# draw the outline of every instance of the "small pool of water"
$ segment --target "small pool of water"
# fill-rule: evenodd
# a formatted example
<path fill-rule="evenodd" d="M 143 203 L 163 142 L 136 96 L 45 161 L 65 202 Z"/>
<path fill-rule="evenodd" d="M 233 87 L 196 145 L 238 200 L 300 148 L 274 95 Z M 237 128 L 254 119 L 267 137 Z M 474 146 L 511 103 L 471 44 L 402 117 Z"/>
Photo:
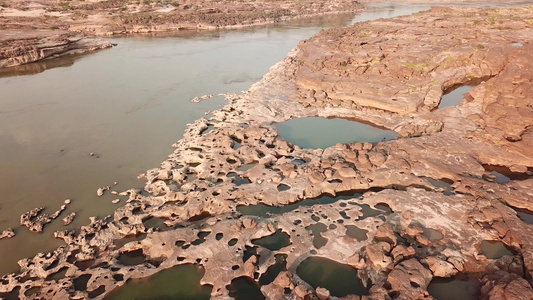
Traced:
<path fill-rule="evenodd" d="M 311 231 L 313 236 L 313 246 L 317 249 L 318 249 L 326 245 L 328 240 L 321 235 L 322 232 L 326 232 L 328 228 L 325 224 L 318 222 L 317 223 L 310 225 L 304 228 Z"/>
<path fill-rule="evenodd" d="M 366 204 L 361 204 L 356 202 L 350 201 L 351 202 L 347 202 L 352 205 L 358 206 L 362 209 L 359 211 L 363 214 L 359 217 L 359 220 L 363 220 L 367 218 L 374 217 L 379 217 L 383 220 L 385 220 L 385 217 L 381 215 L 388 215 L 390 210 L 390 208 L 388 209 L 382 206 L 379 206 L 383 208 L 380 208 L 377 206 L 374 208 L 370 207 L 370 205 Z"/>
<path fill-rule="evenodd" d="M 434 178 L 426 177 L 423 176 L 419 178 L 421 178 L 426 180 L 432 184 L 434 186 L 438 188 L 442 188 L 444 189 L 443 194 L 446 195 L 453 195 L 454 193 L 453 189 L 451 185 L 453 184 L 453 181 L 444 179 L 438 180 L 432 179 Z"/>
<path fill-rule="evenodd" d="M 483 165 L 484 169 L 494 178 L 484 177 L 485 180 L 492 181 L 502 184 L 506 183 L 512 180 L 523 180 L 528 179 L 532 177 L 532 171 L 530 167 L 525 173 L 513 172 L 508 167 L 504 166 L 496 165 Z"/>
<path fill-rule="evenodd" d="M 428 287 L 428 291 L 430 295 L 436 299 L 441 300 L 475 300 L 479 299 L 480 293 L 480 284 L 478 280 L 474 279 L 467 279 L 469 278 L 460 279 L 456 277 L 449 278 L 445 278 L 435 277 L 430 283 Z"/>
<path fill-rule="evenodd" d="M 428 228 L 424 228 L 423 231 L 423 236 L 424 236 L 431 241 L 435 241 L 440 240 L 444 238 L 444 236 L 441 232 L 434 229 Z"/>
<path fill-rule="evenodd" d="M 49 280 L 53 280 L 58 281 L 64 278 L 68 269 L 68 267 L 63 267 L 56 272 L 56 273 L 50 275 L 46 278 L 47 282 Z"/>
<path fill-rule="evenodd" d="M 268 249 L 272 251 L 276 251 L 280 249 L 289 245 L 290 245 L 290 236 L 286 233 L 278 229 L 274 234 L 259 239 L 253 240 L 252 241 L 253 244 L 261 246 Z"/>
<path fill-rule="evenodd" d="M 523 221 L 528 224 L 533 224 L 533 212 L 530 211 L 517 209 L 515 207 L 515 209 L 517 212 L 518 217 Z"/>
<path fill-rule="evenodd" d="M 503 184 L 509 182 L 511 179 L 508 177 L 496 171 L 493 171 L 489 173 L 495 178 L 494 181 L 498 183 Z"/>
<path fill-rule="evenodd" d="M 481 253 L 485 256 L 490 259 L 498 259 L 504 256 L 512 256 L 517 255 L 515 251 L 505 244 L 499 241 L 493 241 L 485 240 L 481 242 Z"/>
<path fill-rule="evenodd" d="M 345 225 L 346 231 L 346 235 L 359 241 L 362 241 L 367 239 L 368 238 L 367 235 L 368 231 L 360 228 L 354 225 Z"/>
<path fill-rule="evenodd" d="M 150 217 L 144 220 L 143 219 L 143 224 L 147 229 L 152 228 L 166 228 L 165 220 L 160 218 L 154 217 Z"/>
<path fill-rule="evenodd" d="M 141 264 L 145 262 L 146 258 L 143 253 L 142 249 L 137 249 L 137 250 L 125 252 L 121 254 L 120 254 L 118 259 L 121 264 L 125 266 L 132 266 Z"/>
<path fill-rule="evenodd" d="M 278 254 L 276 255 L 275 256 L 275 264 L 269 267 L 265 273 L 261 275 L 260 280 L 259 278 L 259 283 L 261 286 L 271 284 L 279 274 L 281 271 L 285 271 L 286 269 L 286 261 L 287 255 L 283 254 Z"/>
<path fill-rule="evenodd" d="M 256 163 L 250 163 L 252 164 L 247 164 L 243 165 L 240 167 L 236 169 L 236 171 L 240 171 L 242 172 L 246 171 L 250 169 L 256 165 Z"/>
<path fill-rule="evenodd" d="M 438 106 L 439 109 L 445 107 L 458 105 L 464 97 L 464 94 L 468 93 L 473 86 L 469 85 L 465 85 L 457 88 L 443 95 L 440 102 Z"/>
<path fill-rule="evenodd" d="M 24 295 L 29 297 L 30 296 L 34 295 L 35 294 L 41 290 L 41 288 L 39 287 L 34 287 L 32 288 L 31 288 L 25 291 Z"/>
<path fill-rule="evenodd" d="M 347 265 L 336 262 L 325 258 L 317 257 L 309 257 L 300 263 L 296 272 L 298 276 L 309 284 L 314 288 L 321 287 L 328 289 L 333 297 L 342 297 L 353 294 L 361 296 L 362 295 L 369 295 L 369 287 L 365 287 L 357 276 L 357 270 Z"/>
<path fill-rule="evenodd" d="M 115 240 L 114 243 L 118 249 L 119 248 L 130 242 L 136 241 L 140 241 L 146 238 L 146 234 L 140 234 L 138 235 L 130 235 L 125 237 L 121 239 Z"/>
<path fill-rule="evenodd" d="M 319 117 L 308 117 L 306 118 L 298 118 L 275 124 L 277 130 L 280 137 L 302 148 L 319 148 L 324 149 L 339 143 L 368 142 L 376 143 L 385 140 L 395 139 L 397 136 L 393 131 L 382 129 L 366 124 L 359 122 L 336 118 L 330 119 Z"/>
<path fill-rule="evenodd" d="M 84 274 L 79 276 L 73 280 L 74 289 L 78 291 L 82 291 L 86 290 L 88 281 L 91 279 L 92 275 L 90 274 Z"/>
<path fill-rule="evenodd" d="M 261 300 L 266 299 L 261 292 L 259 285 L 255 281 L 248 277 L 243 276 L 232 280 L 231 284 L 225 287 L 229 290 L 229 296 L 237 300 Z"/>
<path fill-rule="evenodd" d="M 145 299 L 177 299 L 190 300 L 210 299 L 212 287 L 207 285 L 200 285 L 200 281 L 205 272 L 203 268 L 199 266 L 190 264 L 186 264 L 177 266 L 164 270 L 150 277 L 141 279 L 132 279 L 127 281 L 125 285 L 114 290 L 104 298 L 108 300 L 126 300 L 134 299 L 138 300 Z"/>

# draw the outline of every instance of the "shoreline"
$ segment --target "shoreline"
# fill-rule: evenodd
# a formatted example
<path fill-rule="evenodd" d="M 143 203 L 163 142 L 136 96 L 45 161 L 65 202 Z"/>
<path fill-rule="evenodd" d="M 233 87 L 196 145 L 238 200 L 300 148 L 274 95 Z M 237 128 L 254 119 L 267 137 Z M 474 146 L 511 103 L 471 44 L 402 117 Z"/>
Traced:
<path fill-rule="evenodd" d="M 162 10 L 161 4 L 154 4 L 145 0 L 145 4 L 127 5 L 120 9 L 113 7 L 114 0 L 86 4 L 73 2 L 66 7 L 57 8 L 57 1 L 42 0 L 37 7 L 21 7 L 16 2 L 8 7 L 0 7 L 0 26 L 3 37 L 0 53 L 0 69 L 44 60 L 74 53 L 78 54 L 112 47 L 112 45 L 100 38 L 139 33 L 175 33 L 185 30 L 203 31 L 228 30 L 261 26 L 287 21 L 339 14 L 354 13 L 363 10 L 359 4 L 350 0 L 331 2 L 327 0 L 313 2 L 312 7 L 307 7 L 305 2 L 295 1 L 286 3 L 287 9 L 281 9 L 277 2 L 243 2 L 232 8 L 236 13 L 227 14 L 223 5 L 209 2 L 214 8 L 200 8 L 205 4 L 202 0 L 194 1 L 197 9 L 186 9 L 178 10 L 178 6 L 166 4 Z M 267 10 L 258 13 L 252 7 L 257 6 Z M 111 3 L 109 8 L 105 8 L 105 3 Z M 322 7 L 323 11 L 319 11 L 316 7 Z M 104 9 L 97 6 L 104 5 Z"/>
<path fill-rule="evenodd" d="M 55 233 L 67 243 L 52 253 L 21 261 L 21 274 L 4 275 L 0 293 L 9 293 L 15 290 L 21 295 L 30 288 L 39 287 L 36 296 L 75 297 L 95 296 L 98 300 L 130 278 L 144 278 L 164 269 L 185 263 L 200 264 L 207 270 L 201 283 L 212 285 L 212 299 L 228 297 L 226 287 L 233 279 L 245 276 L 253 278 L 256 271 L 263 275 L 275 262 L 275 254 L 287 254 L 287 270 L 281 272 L 271 284 L 261 287 L 263 294 L 273 299 L 282 298 L 287 288 L 295 299 L 318 295 L 319 291 L 301 280 L 295 272 L 298 263 L 310 256 L 324 257 L 355 267 L 374 283 L 369 295 L 380 300 L 395 292 L 408 300 L 425 295 L 432 278 L 477 272 L 484 285 L 483 296 L 495 299 L 510 290 L 529 297 L 533 294 L 530 279 L 533 272 L 532 227 L 523 223 L 508 206 L 533 211 L 531 196 L 533 157 L 527 152 L 531 147 L 531 97 L 517 92 L 531 89 L 532 23 L 513 16 L 528 16 L 531 7 L 493 9 L 463 8 L 438 8 L 415 15 L 367 22 L 354 26 L 326 30 L 303 42 L 245 93 L 228 97 L 228 104 L 209 119 L 201 119 L 190 125 L 181 140 L 174 144 L 175 151 L 159 167 L 146 172 L 146 194 L 135 190 L 127 191 L 128 203 L 104 220 L 94 219 L 78 233 L 65 231 Z M 308 116 L 355 118 L 396 131 L 402 138 L 385 142 L 340 144 L 324 149 L 303 149 L 280 138 L 272 124 Z M 345 202 L 312 206 L 312 214 L 296 210 L 267 218 L 244 216 L 237 212 L 237 206 L 262 204 L 276 206 L 348 191 L 360 191 L 364 195 L 350 200 L 360 205 L 384 204 L 392 211 L 379 217 L 366 217 L 359 205 L 347 210 Z M 290 237 L 291 245 L 275 250 L 259 247 L 263 256 L 243 260 L 245 246 L 254 246 L 254 240 L 269 236 L 280 230 Z M 476 78 L 488 78 L 469 92 L 458 106 L 437 109 L 443 91 L 452 86 L 466 83 Z M 502 242 L 517 253 L 493 259 L 482 254 L 480 243 L 487 240 Z M 501 165 L 527 178 L 500 183 L 494 181 L 485 165 Z M 314 236 L 306 228 L 320 222 L 329 229 L 319 234 L 328 241 L 322 246 L 313 245 Z M 347 225 L 356 226 L 369 232 L 366 240 L 355 240 L 346 236 Z M 426 178 L 452 181 L 453 195 L 448 195 Z M 139 252 L 144 261 L 134 265 L 122 265 L 120 256 Z M 144 239 L 119 246 L 117 240 L 147 234 Z M 54 281 L 45 279 L 63 269 L 67 270 L 64 278 Z M 236 185 L 230 173 L 249 180 L 248 184 Z M 443 236 L 434 240 L 423 233 L 430 228 Z M 74 287 L 74 281 L 89 276 L 82 289 Z M 203 232 L 209 234 L 201 244 L 194 244 Z M 256 164 L 243 172 L 236 169 L 247 164 Z M 149 227 L 147 221 L 160 220 L 157 226 Z M 117 273 L 123 276 L 119 282 L 113 278 Z M 344 211 L 347 217 L 339 217 L 339 211 Z M 215 238 L 217 233 L 223 233 L 221 240 Z M 522 46 L 513 45 L 519 38 Z"/>

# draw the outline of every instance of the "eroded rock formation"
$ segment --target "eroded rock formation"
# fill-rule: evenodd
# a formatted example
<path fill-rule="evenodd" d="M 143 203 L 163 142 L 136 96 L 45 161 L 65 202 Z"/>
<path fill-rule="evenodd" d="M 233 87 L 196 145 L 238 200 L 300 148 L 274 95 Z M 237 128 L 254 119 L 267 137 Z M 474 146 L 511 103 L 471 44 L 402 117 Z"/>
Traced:
<path fill-rule="evenodd" d="M 22 298 L 101 298 L 131 278 L 142 278 L 179 264 L 192 263 L 206 267 L 201 283 L 211 285 L 213 299 L 228 299 L 230 282 L 239 277 L 260 278 L 276 263 L 276 255 L 285 257 L 286 266 L 271 282 L 261 285 L 261 292 L 270 299 L 328 298 L 335 295 L 323 287 L 313 287 L 301 279 L 296 269 L 307 257 L 318 256 L 352 266 L 367 285 L 366 299 L 430 299 L 427 289 L 433 278 L 472 274 L 478 277 L 482 299 L 530 298 L 533 271 L 532 226 L 521 221 L 513 207 L 533 211 L 531 190 L 533 165 L 531 127 L 533 98 L 531 94 L 533 55 L 532 7 L 507 9 L 439 8 L 412 16 L 365 23 L 346 28 L 326 30 L 302 44 L 248 91 L 228 98 L 228 104 L 209 119 L 201 119 L 190 125 L 172 153 L 159 167 L 146 171 L 144 192 L 129 189 L 127 203 L 105 219 L 95 219 L 78 231 L 55 232 L 66 244 L 54 251 L 19 261 L 22 272 L 1 277 L 0 296 L 16 294 Z M 402 138 L 376 143 L 355 142 L 322 149 L 303 149 L 280 138 L 273 124 L 293 118 L 311 116 L 354 118 L 396 131 Z M 457 106 L 438 108 L 442 93 L 457 85 L 473 82 L 477 84 Z M 499 241 L 508 248 L 509 255 L 492 257 L 482 250 L 483 241 Z M 494 165 L 507 170 L 508 182 L 496 181 L 491 169 Z M 261 246 L 259 239 L 277 236 L 286 241 L 274 247 Z M 269 205 L 256 215 L 245 214 L 247 206 Z M 321 197 L 343 196 L 324 204 Z M 286 206 L 283 213 L 276 212 L 275 206 Z M 359 294 L 344 299 L 359 299 Z"/>
<path fill-rule="evenodd" d="M 88 37 L 82 34 L 64 31 L 58 32 L 51 30 L 45 30 L 28 32 L 26 31 L 15 30 L 3 32 L 0 38 L 1 47 L 0 48 L 0 68 L 11 67 L 65 55 L 83 53 L 111 47 L 111 43 L 96 38 Z"/>

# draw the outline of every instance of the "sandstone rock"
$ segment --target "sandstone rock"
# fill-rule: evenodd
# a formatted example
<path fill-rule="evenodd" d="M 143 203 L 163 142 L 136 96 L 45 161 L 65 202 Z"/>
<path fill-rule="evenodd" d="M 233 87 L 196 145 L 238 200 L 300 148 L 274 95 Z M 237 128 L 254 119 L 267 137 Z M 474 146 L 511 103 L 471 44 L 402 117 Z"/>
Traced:
<path fill-rule="evenodd" d="M 396 237 L 392 227 L 389 223 L 385 223 L 377 229 L 376 233 L 374 237 L 377 241 L 383 241 L 393 245 L 396 245 L 397 238 Z"/>
<path fill-rule="evenodd" d="M 0 240 L 4 239 L 5 238 L 10 238 L 16 235 L 15 234 L 15 233 L 12 228 L 8 228 L 8 229 L 2 231 L 2 233 L 0 235 Z"/>
<path fill-rule="evenodd" d="M 325 179 L 324 175 L 318 172 L 312 172 L 309 178 L 311 182 L 317 184 L 315 183 L 320 183 L 324 181 Z"/>
<path fill-rule="evenodd" d="M 57 211 L 52 214 L 43 213 L 44 207 L 36 208 L 25 213 L 20 217 L 20 224 L 27 227 L 30 231 L 35 232 L 42 232 L 45 225 L 51 222 L 55 219 L 66 209 L 67 205 L 71 201 L 65 201 L 63 205 Z"/>
<path fill-rule="evenodd" d="M 171 177 L 171 172 L 167 170 L 160 170 L 157 176 L 157 179 L 162 180 L 169 180 Z"/>
<path fill-rule="evenodd" d="M 406 245 L 396 245 L 398 246 L 394 247 L 391 253 L 393 257 L 395 262 L 411 257 L 415 255 L 415 251 L 413 247 L 409 246 L 409 247 L 404 246 Z"/>
<path fill-rule="evenodd" d="M 274 284 L 282 288 L 289 288 L 290 285 L 292 281 L 292 275 L 290 272 L 286 271 L 281 271 L 275 279 L 274 282 Z"/>
<path fill-rule="evenodd" d="M 339 176 L 349 178 L 356 177 L 356 171 L 354 169 L 347 167 L 343 167 L 338 170 Z"/>
<path fill-rule="evenodd" d="M 391 290 L 397 292 L 405 299 L 415 299 L 423 295 L 432 278 L 431 271 L 426 269 L 415 259 L 411 259 L 400 262 L 400 264 L 395 266 L 393 270 L 388 275 L 387 280 L 391 286 Z"/>
<path fill-rule="evenodd" d="M 257 256 L 253 255 L 244 263 L 244 272 L 248 277 L 253 278 L 254 276 L 255 269 L 255 265 L 257 262 Z"/>
<path fill-rule="evenodd" d="M 71 224 L 73 221 L 76 215 L 76 213 L 74 212 L 72 212 L 67 215 L 67 216 L 62 219 L 64 223 L 65 226 Z"/>
<path fill-rule="evenodd" d="M 306 286 L 302 284 L 300 284 L 296 286 L 293 291 L 294 294 L 301 299 L 306 299 L 304 298 L 310 294 L 310 292 Z"/>
<path fill-rule="evenodd" d="M 270 223 L 268 223 L 267 227 L 270 232 L 272 233 L 276 232 L 276 228 L 274 224 Z"/>
<path fill-rule="evenodd" d="M 321 287 L 317 287 L 316 290 L 316 294 L 319 300 L 325 300 L 329 299 L 330 295 L 330 291 L 326 289 Z"/>
<path fill-rule="evenodd" d="M 426 261 L 429 266 L 429 267 L 433 273 L 433 276 L 438 277 L 450 277 L 458 273 L 457 272 L 457 271 L 452 264 L 438 258 L 432 256 L 427 258 L 426 257 Z"/>
<path fill-rule="evenodd" d="M 413 222 L 409 224 L 409 225 L 406 229 L 406 233 L 411 236 L 415 236 L 420 235 L 423 233 L 423 229 L 421 225 L 415 222 Z"/>
<path fill-rule="evenodd" d="M 531 299 L 533 296 L 533 291 L 527 281 L 516 274 L 512 274 L 500 271 L 482 278 L 484 284 L 481 290 L 482 295 L 480 296 L 490 299 L 516 299 L 520 300 Z"/>
<path fill-rule="evenodd" d="M 379 152 L 372 151 L 367 154 L 368 156 L 368 158 L 371 164 L 375 166 L 380 166 L 384 164 L 386 160 L 386 158 L 384 154 Z"/>
<path fill-rule="evenodd" d="M 249 218 L 245 218 L 242 220 L 244 228 L 248 229 L 253 228 L 257 225 L 257 221 L 253 219 Z"/>
<path fill-rule="evenodd" d="M 0 68 L 10 67 L 45 59 L 51 57 L 85 52 L 108 48 L 112 46 L 109 42 L 86 36 L 82 34 L 60 30 L 54 31 L 47 28 L 49 30 L 37 30 L 26 32 L 19 30 L 8 30 L 9 34 L 0 39 L 2 46 L 0 49 L 4 54 L 0 59 Z M 11 34 L 18 35 L 18 39 L 10 38 Z"/>
<path fill-rule="evenodd" d="M 365 247 L 366 255 L 368 259 L 367 263 L 371 263 L 374 266 L 379 269 L 384 269 L 388 267 L 392 262 L 391 258 L 385 254 L 385 248 L 384 250 L 385 245 L 383 243 L 379 243 L 377 244 L 372 244 L 368 245 Z"/>

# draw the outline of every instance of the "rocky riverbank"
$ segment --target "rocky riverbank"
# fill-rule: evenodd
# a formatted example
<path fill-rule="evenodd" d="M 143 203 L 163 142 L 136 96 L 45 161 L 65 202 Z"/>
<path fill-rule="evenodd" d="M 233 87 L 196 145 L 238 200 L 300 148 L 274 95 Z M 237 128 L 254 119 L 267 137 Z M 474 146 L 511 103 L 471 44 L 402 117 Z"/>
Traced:
<path fill-rule="evenodd" d="M 342 299 L 431 299 L 427 288 L 434 278 L 472 276 L 479 282 L 478 296 L 483 299 L 532 299 L 533 227 L 519 218 L 516 209 L 533 211 L 533 158 L 532 153 L 533 91 L 533 7 L 501 9 L 438 8 L 411 16 L 380 20 L 324 31 L 302 43 L 245 94 L 228 96 L 228 104 L 209 119 L 201 119 L 190 125 L 170 156 L 157 168 L 146 171 L 145 191 L 131 190 L 122 193 L 128 202 L 111 216 L 77 230 L 54 233 L 67 244 L 54 251 L 19 261 L 21 273 L 5 275 L 0 281 L 0 296 L 27 298 L 102 298 L 129 279 L 142 278 L 179 264 L 200 264 L 206 269 L 202 284 L 212 285 L 212 299 L 229 299 L 228 285 L 242 276 L 263 282 L 261 292 L 269 299 L 324 299 L 339 296 L 302 280 L 296 271 L 301 262 L 314 255 L 355 267 L 362 282 L 367 284 L 366 291 Z M 303 149 L 280 138 L 273 124 L 296 118 L 312 116 L 352 118 L 394 130 L 401 138 L 377 143 L 354 142 L 321 149 Z M 284 206 L 306 200 L 307 206 L 294 207 L 286 212 L 259 216 L 242 214 L 243 207 L 255 205 Z M 458 105 L 439 109 L 442 94 L 462 84 L 475 85 Z M 258 241 L 275 234 L 287 236 L 288 242 L 274 247 Z M 496 242 L 508 255 L 490 255 L 484 247 L 486 241 Z M 285 256 L 286 265 L 275 274 L 270 274 L 278 256 Z M 342 194 L 344 198 L 328 204 L 317 204 L 321 197 Z M 495 169 L 509 177 L 505 181 L 495 180 Z M 275 280 L 261 280 L 266 273 Z M 357 229 L 365 234 L 351 234 Z"/>
<path fill-rule="evenodd" d="M 16 1 L 0 2 L 0 68 L 14 66 L 68 54 L 86 52 L 111 47 L 110 43 L 93 37 L 96 36 L 109 36 L 119 34 L 161 32 L 173 32 L 187 30 L 203 30 L 226 29 L 268 24 L 281 21 L 330 14 L 359 12 L 363 8 L 356 1 L 348 0 L 292 1 L 246 1 L 238 2 L 193 0 L 184 2 L 176 1 L 126 1 L 122 0 L 86 1 L 61 1 L 41 0 L 39 1 Z"/>
<path fill-rule="evenodd" d="M 111 43 L 95 38 L 86 36 L 78 33 L 60 30 L 59 31 L 47 30 L 26 31 L 24 30 L 11 30 L 7 31 L 3 31 L 0 37 L 0 68 L 6 68 L 57 57 L 65 55 L 78 54 L 112 47 Z"/>

